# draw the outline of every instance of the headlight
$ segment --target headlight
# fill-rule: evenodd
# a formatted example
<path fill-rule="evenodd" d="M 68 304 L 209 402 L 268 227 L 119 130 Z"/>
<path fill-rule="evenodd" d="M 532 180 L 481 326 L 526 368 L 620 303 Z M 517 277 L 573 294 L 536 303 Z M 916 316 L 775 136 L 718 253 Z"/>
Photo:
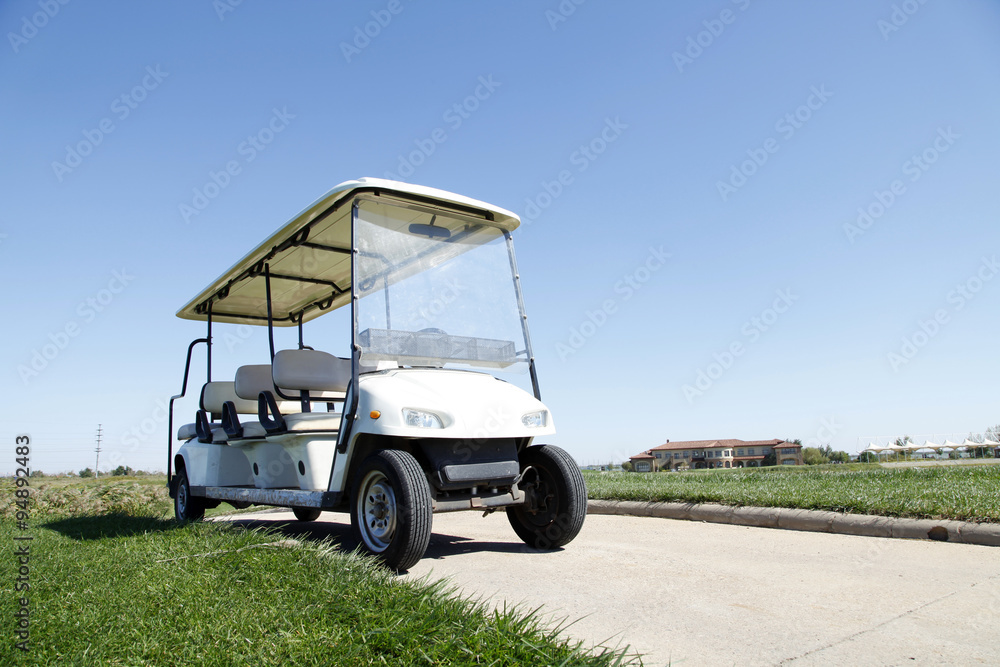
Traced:
<path fill-rule="evenodd" d="M 521 419 L 524 426 L 530 428 L 537 428 L 546 426 L 547 420 L 547 411 L 545 410 L 524 414 Z"/>
<path fill-rule="evenodd" d="M 434 413 L 413 409 L 404 408 L 402 411 L 405 426 L 425 428 L 443 428 L 443 423 L 440 417 Z"/>

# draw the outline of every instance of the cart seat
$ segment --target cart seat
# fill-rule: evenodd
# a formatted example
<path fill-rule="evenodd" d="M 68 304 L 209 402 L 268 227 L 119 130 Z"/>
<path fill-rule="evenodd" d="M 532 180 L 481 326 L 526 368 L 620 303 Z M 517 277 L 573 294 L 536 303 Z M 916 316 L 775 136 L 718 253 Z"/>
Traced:
<path fill-rule="evenodd" d="M 196 416 L 195 423 L 184 424 L 178 429 L 177 436 L 178 440 L 188 440 L 197 436 L 200 441 L 208 443 L 226 442 L 227 436 L 222 424 L 219 420 L 222 416 L 224 403 L 232 400 L 238 409 L 256 412 L 256 401 L 249 401 L 242 399 L 235 393 L 235 382 L 210 382 L 203 385 L 199 402 L 200 408 Z M 199 433 L 199 422 L 203 423 Z"/>
<path fill-rule="evenodd" d="M 241 401 L 238 406 L 235 402 L 230 406 L 224 404 L 222 425 L 230 440 L 248 440 L 265 438 L 267 434 L 260 422 L 255 420 L 242 421 L 238 415 L 258 415 L 258 397 L 262 391 L 272 391 L 274 387 L 271 375 L 271 364 L 243 365 L 237 369 L 234 385 L 235 392 Z M 292 410 L 296 404 L 281 404 L 284 409 Z"/>
<path fill-rule="evenodd" d="M 274 384 L 282 389 L 282 393 L 293 398 L 317 402 L 343 400 L 351 381 L 351 361 L 322 351 L 306 349 L 279 350 L 274 357 L 272 365 L 272 373 Z"/>
<path fill-rule="evenodd" d="M 271 391 L 262 391 L 259 398 L 259 412 L 260 420 L 268 434 L 273 435 L 288 432 L 338 432 L 342 414 L 335 412 L 312 412 L 307 409 L 311 402 L 329 402 L 343 399 L 351 382 L 351 361 L 317 350 L 300 349 L 296 350 L 282 350 L 275 354 L 271 370 L 274 384 L 279 387 L 285 396 L 299 398 L 303 407 L 302 413 L 284 414 Z"/>
<path fill-rule="evenodd" d="M 241 420 L 238 415 L 242 414 L 258 416 L 259 396 L 264 391 L 273 392 L 275 388 L 272 377 L 272 368 L 270 364 L 243 365 L 237 369 L 235 379 L 235 389 L 237 396 L 245 401 L 242 410 L 235 405 L 231 408 L 224 407 L 222 426 L 231 440 L 265 439 L 267 433 L 263 425 L 258 420 Z M 296 401 L 280 401 L 276 404 L 283 414 L 297 413 L 300 409 L 300 403 Z M 246 409 L 250 404 L 254 405 L 252 410 Z"/>
<path fill-rule="evenodd" d="M 255 402 L 241 398 L 236 391 L 235 382 L 208 382 L 202 392 L 202 406 L 204 411 L 212 415 L 213 421 L 222 418 L 229 407 L 239 413 L 253 413 L 256 407 Z M 212 435 L 211 442 L 220 444 L 228 441 L 229 436 L 225 428 L 225 422 L 223 418 L 221 423 L 209 425 Z"/>
<path fill-rule="evenodd" d="M 237 396 L 254 405 L 253 410 L 246 412 L 239 412 L 239 414 L 256 414 L 260 391 L 274 391 L 271 364 L 242 365 L 237 370 L 235 378 L 235 389 Z M 299 401 L 279 401 L 279 406 L 283 413 L 296 412 L 299 406 Z"/>

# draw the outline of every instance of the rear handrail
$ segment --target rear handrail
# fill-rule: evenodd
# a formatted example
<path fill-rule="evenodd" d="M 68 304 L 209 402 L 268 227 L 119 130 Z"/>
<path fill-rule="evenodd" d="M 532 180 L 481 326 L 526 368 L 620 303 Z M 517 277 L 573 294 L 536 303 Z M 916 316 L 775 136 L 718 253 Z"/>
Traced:
<path fill-rule="evenodd" d="M 193 350 L 196 345 L 200 343 L 209 344 L 209 338 L 200 338 L 190 342 L 187 353 L 181 392 L 171 397 L 169 401 L 168 418 L 168 452 L 167 481 L 168 487 L 172 476 L 172 446 L 174 434 L 173 431 L 173 409 L 174 401 L 185 396 L 188 382 L 191 359 Z"/>

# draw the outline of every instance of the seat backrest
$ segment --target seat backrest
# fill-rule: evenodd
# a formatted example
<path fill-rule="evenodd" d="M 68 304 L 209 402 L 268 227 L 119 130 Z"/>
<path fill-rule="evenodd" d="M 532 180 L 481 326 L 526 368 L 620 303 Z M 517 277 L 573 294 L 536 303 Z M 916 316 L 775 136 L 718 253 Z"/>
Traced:
<path fill-rule="evenodd" d="M 255 396 L 253 400 L 242 399 L 237 393 L 235 387 L 235 382 L 227 381 L 225 382 L 210 382 L 203 385 L 201 396 L 201 408 L 207 412 L 216 415 L 221 415 L 225 401 L 233 401 L 238 414 L 257 414 L 257 401 Z"/>
<path fill-rule="evenodd" d="M 351 361 L 317 350 L 299 349 L 301 350 L 283 350 L 276 353 L 272 363 L 272 375 L 273 383 L 282 388 L 283 394 L 294 395 L 286 390 L 310 392 L 310 399 L 321 399 L 346 392 L 351 382 Z"/>
<path fill-rule="evenodd" d="M 275 391 L 273 386 L 271 364 L 259 364 L 257 365 L 245 365 L 238 368 L 235 377 L 235 392 L 240 398 L 254 401 L 255 405 L 261 391 Z"/>

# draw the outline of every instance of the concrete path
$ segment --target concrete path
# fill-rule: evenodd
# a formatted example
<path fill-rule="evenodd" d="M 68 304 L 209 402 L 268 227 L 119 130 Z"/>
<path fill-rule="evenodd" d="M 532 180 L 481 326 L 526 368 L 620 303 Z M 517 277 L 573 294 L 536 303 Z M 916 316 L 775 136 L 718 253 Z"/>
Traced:
<path fill-rule="evenodd" d="M 624 644 L 645 655 L 644 665 L 921 665 L 990 665 L 1000 663 L 1000 561 L 996 547 L 793 531 L 632 516 L 589 516 L 579 537 L 560 552 L 532 552 L 517 540 L 501 512 L 485 518 L 474 512 L 434 515 L 434 533 L 427 555 L 405 577 L 449 578 L 462 592 L 497 604 L 519 604 L 531 609 L 543 605 L 548 618 L 576 620 L 567 632 L 588 643 Z M 354 548 L 346 515 L 327 514 L 317 523 L 290 525 L 288 531 L 301 537 L 330 535 L 347 549 Z M 289 511 L 232 517 L 249 525 L 275 525 L 295 521 Z"/>

